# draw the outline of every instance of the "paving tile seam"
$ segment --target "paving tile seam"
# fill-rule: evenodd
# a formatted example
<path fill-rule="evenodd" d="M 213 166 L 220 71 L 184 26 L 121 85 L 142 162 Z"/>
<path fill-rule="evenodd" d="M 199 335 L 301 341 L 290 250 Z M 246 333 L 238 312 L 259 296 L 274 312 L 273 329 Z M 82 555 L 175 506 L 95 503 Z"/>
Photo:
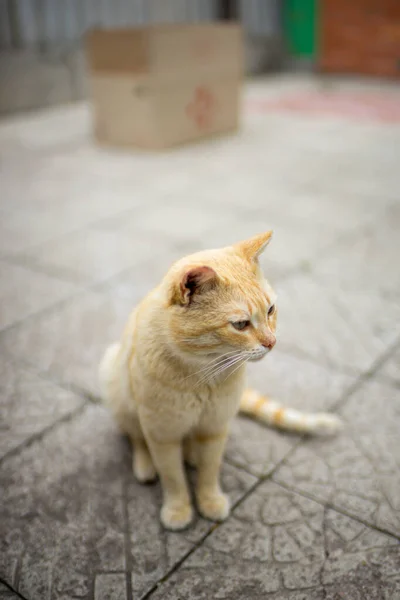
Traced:
<path fill-rule="evenodd" d="M 24 361 L 17 361 L 15 357 L 11 357 L 11 362 L 33 370 L 40 378 L 61 388 L 74 393 L 83 399 L 83 403 L 74 411 L 65 415 L 29 438 L 23 443 L 4 455 L 0 460 L 0 464 L 8 458 L 18 453 L 31 444 L 47 435 L 53 428 L 66 421 L 73 419 L 75 415 L 82 411 L 88 403 L 97 404 L 101 404 L 101 399 L 88 390 L 75 385 L 73 382 L 66 382 L 54 377 L 51 371 L 44 372 L 35 368 L 34 366 Z M 330 411 L 338 411 L 365 382 L 371 380 L 379 369 L 385 362 L 396 350 L 400 344 L 400 335 L 397 340 L 377 359 L 372 367 L 358 376 L 354 383 L 345 391 L 342 397 L 332 404 Z M 255 473 L 238 464 L 233 461 L 226 461 L 231 465 L 259 478 L 264 479 L 272 475 L 275 469 L 282 464 L 288 455 L 286 455 L 272 470 L 265 474 Z M 299 444 L 295 444 L 294 448 L 308 440 L 307 436 L 302 436 Z"/>
<path fill-rule="evenodd" d="M 156 592 L 160 585 L 168 581 L 173 574 L 178 571 L 191 555 L 199 549 L 210 535 L 217 529 L 224 526 L 234 515 L 236 509 L 262 485 L 268 480 L 272 481 L 283 489 L 311 500 L 323 508 L 325 513 L 328 509 L 347 517 L 369 528 L 391 537 L 397 541 L 400 541 L 398 537 L 392 533 L 362 520 L 331 504 L 322 502 L 314 497 L 282 483 L 279 479 L 277 480 L 274 476 L 282 464 L 286 462 L 295 451 L 302 445 L 305 440 L 304 437 L 296 444 L 289 451 L 278 464 L 273 467 L 267 474 L 259 477 L 258 479 L 232 506 L 231 512 L 227 520 L 221 523 L 214 523 L 210 528 L 179 561 L 177 561 L 169 571 L 154 584 L 151 588 L 140 600 L 148 600 Z M 233 465 L 236 467 L 247 473 L 247 469 Z M 225 461 L 230 464 L 234 464 L 229 461 Z M 253 473 L 248 473 L 254 475 Z"/>
<path fill-rule="evenodd" d="M 89 224 L 79 229 L 71 231 L 36 245 L 27 248 L 26 251 L 9 254 L 0 255 L 0 260 L 9 265 L 23 267 L 35 273 L 37 273 L 82 287 L 83 289 L 108 282 L 117 277 L 131 270 L 137 263 L 135 262 L 103 280 L 99 281 L 89 281 L 86 276 L 67 267 L 60 267 L 49 265 L 33 258 L 28 254 L 32 251 L 39 250 L 49 244 L 52 244 L 70 235 L 74 235 L 78 233 L 82 233 L 88 229 L 92 229 L 96 230 L 96 226 L 101 222 L 112 220 L 114 216 Z M 280 283 L 297 274 L 303 270 L 303 260 L 290 267 L 288 267 L 274 280 Z M 168 234 L 161 234 L 158 232 L 149 232 L 160 237 L 165 237 L 166 246 L 170 240 Z M 150 258 L 143 261 L 143 265 L 152 263 L 152 259 Z M 193 253 L 198 250 L 193 245 Z M 132 212 L 137 209 L 130 209 L 126 212 Z M 181 240 L 184 242 L 190 242 L 190 240 Z M 118 212 L 115 216 L 120 216 Z M 99 231 L 103 231 L 100 227 Z"/>
<path fill-rule="evenodd" d="M 350 368 L 344 365 L 340 365 L 328 359 L 320 359 L 311 354 L 310 354 L 297 345 L 284 343 L 286 342 L 280 339 L 278 334 L 277 348 L 282 352 L 296 358 L 308 361 L 316 366 L 324 368 L 332 373 L 346 375 L 350 377 L 359 377 L 362 373 L 362 371 Z"/>
<path fill-rule="evenodd" d="M 73 394 L 89 402 L 89 403 L 102 405 L 102 399 L 90 390 L 82 387 L 73 382 L 68 382 L 57 377 L 53 372 L 48 370 L 46 371 L 41 370 L 30 362 L 23 358 L 19 359 L 12 355 L 7 355 L 6 360 L 14 366 L 31 373 L 38 377 L 44 381 Z"/>
<path fill-rule="evenodd" d="M 400 345 L 400 335 L 395 341 L 388 345 L 381 355 L 374 360 L 369 367 L 363 370 L 348 368 L 344 365 L 340 365 L 329 360 L 320 360 L 316 357 L 303 350 L 299 346 L 292 344 L 286 344 L 283 340 L 280 344 L 280 350 L 284 353 L 310 362 L 317 366 L 322 367 L 333 373 L 342 374 L 356 379 L 373 377 L 384 363 L 397 350 Z M 379 378 L 388 385 L 395 388 L 399 387 L 400 382 L 385 374 L 379 374 Z"/>
<path fill-rule="evenodd" d="M 70 230 L 39 243 L 29 245 L 22 251 L 0 254 L 0 260 L 16 259 L 19 258 L 24 259 L 30 252 L 38 250 L 45 246 L 59 241 L 71 235 L 75 235 L 83 232 L 88 229 L 94 228 L 95 229 L 101 225 L 120 217 L 122 217 L 126 214 L 133 213 L 141 208 L 147 209 L 149 205 L 147 203 L 145 207 L 138 206 L 129 208 L 126 208 L 116 212 L 111 215 L 90 221 L 79 227 Z"/>
<path fill-rule="evenodd" d="M 354 233 L 357 232 L 357 236 L 361 237 L 371 228 L 371 224 L 365 223 L 360 227 L 356 223 L 348 230 L 342 231 L 337 234 L 321 251 L 315 254 L 314 266 L 318 266 L 331 252 L 336 250 L 339 245 L 344 244 L 349 240 L 354 239 Z M 310 268 L 310 272 L 314 272 L 314 268 Z"/>
<path fill-rule="evenodd" d="M 0 466 L 9 459 L 18 454 L 35 443 L 39 442 L 55 429 L 65 423 L 72 421 L 80 415 L 86 408 L 89 402 L 88 400 L 83 400 L 81 404 L 71 412 L 64 415 L 54 421 L 49 425 L 40 431 L 32 435 L 19 445 L 4 454 L 0 459 Z"/>
<path fill-rule="evenodd" d="M 295 485 L 293 487 L 276 477 L 274 473 L 271 479 L 274 483 L 280 486 L 281 488 L 313 501 L 321 506 L 334 511 L 350 519 L 363 525 L 368 528 L 388 536 L 399 542 L 400 542 L 400 536 L 386 529 L 380 527 L 349 512 L 329 501 L 324 502 L 323 500 L 317 498 L 312 494 L 299 489 Z"/>
<path fill-rule="evenodd" d="M 0 336 L 5 333 L 30 321 L 39 317 L 43 316 L 47 313 L 51 313 L 55 311 L 64 306 L 68 306 L 68 304 L 74 302 L 80 296 L 84 296 L 88 289 L 83 287 L 82 288 L 78 287 L 76 291 L 69 295 L 54 303 L 28 315 L 4 327 L 0 331 Z"/>
<path fill-rule="evenodd" d="M 22 267 L 36 274 L 44 275 L 50 278 L 56 279 L 66 283 L 73 284 L 85 290 L 85 278 L 78 275 L 75 271 L 65 268 L 59 269 L 50 265 L 39 263 L 34 260 L 29 256 L 9 256 L 5 257 L 1 257 L 1 261 L 11 266 Z"/>
<path fill-rule="evenodd" d="M 0 578 L 0 583 L 10 590 L 10 592 L 14 594 L 19 598 L 22 600 L 30 600 L 24 596 L 16 590 L 5 580 L 1 577 Z"/>
<path fill-rule="evenodd" d="M 106 285 L 114 279 L 126 273 L 139 263 L 134 262 L 131 266 L 125 267 L 119 271 L 101 281 L 92 281 L 85 283 L 80 275 L 71 271 L 73 278 L 69 277 L 63 278 L 63 273 L 55 269 L 42 268 L 40 263 L 30 260 L 29 257 L 22 254 L 16 254 L 5 256 L 0 258 L 8 264 L 22 266 L 36 273 L 40 273 L 60 280 L 77 285 L 77 291 L 63 299 L 53 304 L 31 314 L 6 326 L 0 330 L 0 334 L 13 328 L 19 326 L 29 320 L 54 310 L 64 305 L 86 291 L 97 291 L 94 289 L 100 285 Z M 282 277 L 277 279 L 278 283 L 289 280 L 300 273 L 310 273 L 311 270 L 302 268 L 302 260 L 284 273 Z M 336 246 L 342 236 L 350 235 L 348 232 L 342 233 L 331 242 L 322 250 L 316 254 L 317 262 L 329 248 Z M 90 228 L 94 224 L 87 224 L 74 232 L 69 232 L 57 237 L 52 241 L 58 240 L 73 233 L 78 233 Z M 99 219 L 97 223 L 109 221 L 119 214 L 136 210 L 133 208 L 103 219 Z M 32 246 L 31 249 L 39 248 L 51 242 L 51 240 L 46 242 Z M 144 266 L 152 260 L 148 259 L 140 263 Z M 310 260 L 308 264 L 312 265 L 314 261 Z M 112 291 L 111 285 L 108 291 Z M 15 262 L 17 258 L 19 262 Z"/>
<path fill-rule="evenodd" d="M 332 405 L 332 410 L 337 411 L 342 408 L 355 392 L 365 383 L 374 379 L 379 370 L 385 363 L 396 351 L 400 346 L 400 334 L 393 343 L 384 351 L 382 353 L 372 364 L 370 368 L 360 374 L 360 375 L 347 391 L 342 398 Z M 397 386 L 387 384 L 391 387 L 397 388 Z"/>
<path fill-rule="evenodd" d="M 122 503 L 122 508 L 124 528 L 124 545 L 125 571 L 126 595 L 127 600 L 133 600 L 132 582 L 131 575 L 133 568 L 133 559 L 131 547 L 131 534 L 128 509 L 128 502 L 127 483 L 125 479 L 123 482 Z"/>
<path fill-rule="evenodd" d="M 60 300 L 55 302 L 54 303 L 28 315 L 0 329 L 0 338 L 3 333 L 8 332 L 14 328 L 22 325 L 29 321 L 45 315 L 46 313 L 51 314 L 62 307 L 74 302 L 79 296 L 83 296 L 89 292 L 100 295 L 107 296 L 113 289 L 95 289 L 107 284 L 108 281 L 113 278 L 121 275 L 126 271 L 128 271 L 136 265 L 146 265 L 149 261 L 143 261 L 143 263 L 134 263 L 129 267 L 115 273 L 112 276 L 101 281 L 93 281 L 81 286 L 77 285 L 77 290 Z M 56 278 L 62 281 L 59 277 Z"/>
<path fill-rule="evenodd" d="M 250 496 L 266 481 L 271 478 L 280 465 L 288 459 L 301 443 L 302 439 L 288 451 L 288 452 L 266 475 L 260 476 L 256 476 L 252 473 L 248 472 L 245 468 L 237 466 L 229 461 L 225 461 L 240 470 L 257 478 L 255 482 L 249 488 L 237 501 L 232 504 L 231 511 L 227 519 L 220 523 L 210 523 L 210 528 L 193 546 L 183 557 L 173 565 L 169 571 L 165 574 L 152 586 L 150 590 L 143 595 L 139 600 L 147 600 L 151 597 L 161 584 L 167 581 L 186 561 L 196 550 L 202 546 L 204 542 L 214 531 L 228 522 L 234 515 L 236 509 Z"/>

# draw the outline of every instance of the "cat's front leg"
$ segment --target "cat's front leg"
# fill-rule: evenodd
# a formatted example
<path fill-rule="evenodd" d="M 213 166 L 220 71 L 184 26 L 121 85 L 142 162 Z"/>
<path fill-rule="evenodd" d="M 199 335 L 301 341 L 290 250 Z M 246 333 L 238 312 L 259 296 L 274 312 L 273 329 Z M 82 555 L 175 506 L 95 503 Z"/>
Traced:
<path fill-rule="evenodd" d="M 196 491 L 196 497 L 199 510 L 202 515 L 210 520 L 220 521 L 224 520 L 228 517 L 230 509 L 230 502 L 228 496 L 222 492 L 220 487 L 219 478 L 222 459 L 227 437 L 227 429 L 221 431 L 213 432 L 205 431 L 197 432 L 196 436 L 198 464 L 198 477 Z"/>
<path fill-rule="evenodd" d="M 157 441 L 150 436 L 146 436 L 148 445 L 157 471 L 160 477 L 163 491 L 163 504 L 160 517 L 162 523 L 167 529 L 178 530 L 185 528 L 192 521 L 193 513 L 187 484 L 184 472 L 182 446 L 181 440 L 164 442 Z"/>

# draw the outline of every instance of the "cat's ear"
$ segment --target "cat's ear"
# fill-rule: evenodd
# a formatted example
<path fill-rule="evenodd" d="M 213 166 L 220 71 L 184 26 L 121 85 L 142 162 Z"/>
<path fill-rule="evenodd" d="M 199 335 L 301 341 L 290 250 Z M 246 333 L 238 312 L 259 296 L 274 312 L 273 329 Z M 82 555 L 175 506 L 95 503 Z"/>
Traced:
<path fill-rule="evenodd" d="M 235 245 L 235 247 L 245 258 L 251 262 L 255 262 L 267 246 L 269 243 L 273 233 L 272 230 L 263 233 L 255 236 L 247 240 L 241 242 Z"/>
<path fill-rule="evenodd" d="M 180 276 L 175 287 L 175 292 L 173 295 L 173 302 L 182 304 L 183 305 L 189 305 L 194 295 L 200 293 L 216 283 L 217 278 L 217 274 L 211 267 L 205 266 L 196 266 L 191 268 L 190 268 Z"/>

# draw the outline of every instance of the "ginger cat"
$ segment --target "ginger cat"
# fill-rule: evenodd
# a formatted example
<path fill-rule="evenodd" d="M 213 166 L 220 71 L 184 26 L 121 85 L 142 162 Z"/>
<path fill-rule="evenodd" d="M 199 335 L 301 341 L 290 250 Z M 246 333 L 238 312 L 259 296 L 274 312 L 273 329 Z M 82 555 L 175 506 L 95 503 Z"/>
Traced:
<path fill-rule="evenodd" d="M 230 421 L 240 410 L 272 425 L 301 432 L 334 432 L 341 422 L 332 414 L 305 414 L 286 408 L 252 390 L 245 390 L 246 361 L 259 361 L 274 347 L 277 312 L 275 293 L 263 276 L 257 259 L 270 240 L 272 232 L 267 232 L 230 247 L 201 252 L 184 258 L 174 264 L 161 282 L 132 313 L 120 343 L 108 348 L 100 366 L 100 378 L 105 405 L 109 406 L 121 428 L 130 438 L 134 447 L 133 469 L 138 481 L 147 482 L 159 475 L 163 490 L 162 523 L 167 528 L 177 530 L 186 527 L 192 519 L 193 511 L 185 476 L 183 458 L 198 467 L 196 494 L 198 509 L 204 517 L 219 521 L 229 516 L 230 501 L 219 486 L 219 473 Z"/>

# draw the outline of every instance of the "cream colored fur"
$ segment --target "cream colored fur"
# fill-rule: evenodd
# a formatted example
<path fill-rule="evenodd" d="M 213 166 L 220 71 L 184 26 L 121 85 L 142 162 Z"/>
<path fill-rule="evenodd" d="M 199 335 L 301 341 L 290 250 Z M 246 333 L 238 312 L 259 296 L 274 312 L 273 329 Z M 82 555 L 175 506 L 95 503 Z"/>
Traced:
<path fill-rule="evenodd" d="M 191 522 L 193 511 L 184 470 L 184 458 L 197 466 L 196 502 L 201 514 L 212 520 L 224 520 L 229 513 L 230 504 L 219 483 L 219 471 L 231 419 L 241 410 L 271 424 L 299 431 L 316 432 L 330 432 L 337 429 L 339 422 L 333 415 L 307 415 L 287 409 L 250 390 L 245 390 L 247 360 L 259 360 L 274 346 L 276 319 L 275 294 L 261 273 L 257 259 L 271 237 L 270 232 L 231 247 L 196 254 L 175 263 L 157 288 L 151 292 L 133 312 L 120 342 L 110 347 L 106 352 L 100 366 L 100 381 L 104 403 L 110 408 L 122 430 L 129 436 L 134 447 L 133 469 L 138 481 L 150 481 L 159 475 L 163 490 L 162 523 L 169 529 L 182 529 Z"/>

